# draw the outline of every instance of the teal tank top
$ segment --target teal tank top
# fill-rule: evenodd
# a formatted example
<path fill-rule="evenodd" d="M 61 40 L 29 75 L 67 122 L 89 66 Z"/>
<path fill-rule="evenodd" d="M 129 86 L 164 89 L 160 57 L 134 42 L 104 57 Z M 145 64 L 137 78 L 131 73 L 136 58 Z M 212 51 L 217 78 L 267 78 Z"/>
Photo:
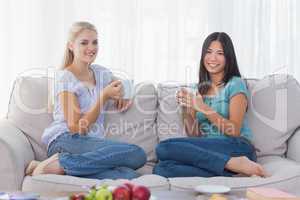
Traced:
<path fill-rule="evenodd" d="M 250 94 L 248 90 L 245 82 L 239 77 L 232 77 L 226 85 L 218 91 L 218 93 L 214 96 L 209 96 L 203 97 L 204 103 L 211 107 L 215 111 L 225 118 L 229 119 L 229 105 L 230 99 L 234 96 L 238 94 L 244 94 L 248 99 Z M 220 132 L 218 128 L 207 119 L 203 113 L 197 111 L 196 115 L 198 122 L 201 124 L 200 127 L 201 132 L 207 137 L 228 137 L 224 133 Z M 241 129 L 241 136 L 242 136 L 252 141 L 252 133 L 247 121 L 244 117 Z"/>

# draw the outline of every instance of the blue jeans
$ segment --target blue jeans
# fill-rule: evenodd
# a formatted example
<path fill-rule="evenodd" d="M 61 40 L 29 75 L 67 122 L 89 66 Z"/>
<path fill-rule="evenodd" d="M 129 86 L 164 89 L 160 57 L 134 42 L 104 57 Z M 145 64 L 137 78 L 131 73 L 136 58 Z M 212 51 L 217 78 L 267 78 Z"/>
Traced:
<path fill-rule="evenodd" d="M 130 179 L 138 177 L 138 174 L 134 170 L 141 167 L 146 163 L 146 155 L 143 149 L 136 145 L 123 143 L 119 142 L 76 134 L 72 135 L 67 132 L 59 136 L 49 145 L 48 152 L 49 157 L 55 153 L 59 153 L 59 162 L 67 175 L 83 177 L 88 178 L 103 179 L 107 178 L 114 179 L 122 178 L 126 179 Z"/>
<path fill-rule="evenodd" d="M 198 176 L 202 177 L 223 176 L 232 176 L 234 173 L 225 169 L 225 165 L 231 157 L 245 156 L 255 162 L 257 158 L 254 146 L 246 139 L 242 137 L 211 138 L 201 137 L 189 137 L 185 138 L 173 138 L 160 142 L 156 148 L 156 152 L 159 163 L 153 168 L 153 173 L 166 177 L 187 177 Z"/>

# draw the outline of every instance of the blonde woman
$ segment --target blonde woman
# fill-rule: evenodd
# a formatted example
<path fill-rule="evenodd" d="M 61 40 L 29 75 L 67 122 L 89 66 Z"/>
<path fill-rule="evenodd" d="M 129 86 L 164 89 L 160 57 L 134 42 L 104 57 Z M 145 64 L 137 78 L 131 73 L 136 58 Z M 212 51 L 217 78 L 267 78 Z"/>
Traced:
<path fill-rule="evenodd" d="M 95 60 L 98 50 L 97 30 L 93 25 L 87 22 L 77 22 L 71 27 L 67 44 L 63 66 L 63 69 L 58 72 L 55 79 L 55 97 L 53 117 L 54 121 L 43 133 L 42 140 L 48 147 L 47 151 L 49 158 L 42 162 L 32 161 L 26 169 L 26 173 L 34 175 L 45 174 L 65 174 L 75 176 L 100 179 L 107 178 L 115 179 L 120 178 L 132 179 L 139 175 L 134 170 L 141 167 L 146 163 L 146 156 L 144 151 L 138 146 L 104 139 L 104 130 L 103 125 L 104 117 L 103 113 L 106 108 L 106 102 L 110 99 L 115 100 L 118 109 L 123 111 L 129 108 L 129 102 L 122 99 L 122 86 L 121 81 L 112 81 L 112 73 L 107 69 L 98 65 L 91 64 Z"/>

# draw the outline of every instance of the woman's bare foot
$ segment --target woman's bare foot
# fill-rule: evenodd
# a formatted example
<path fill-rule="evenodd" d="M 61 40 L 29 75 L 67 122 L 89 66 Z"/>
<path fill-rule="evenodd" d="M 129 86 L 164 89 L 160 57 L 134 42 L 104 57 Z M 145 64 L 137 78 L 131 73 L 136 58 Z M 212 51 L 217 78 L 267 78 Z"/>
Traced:
<path fill-rule="evenodd" d="M 60 175 L 64 174 L 64 171 L 62 167 L 60 166 L 58 157 L 58 153 L 53 155 L 47 159 L 39 163 L 35 169 L 33 171 L 32 175 L 34 176 L 42 174 L 60 174 Z"/>
<path fill-rule="evenodd" d="M 244 174 L 248 176 L 253 176 L 267 177 L 268 175 L 265 171 L 261 165 L 253 161 L 252 161 L 245 156 L 240 156 L 242 157 L 232 157 L 227 163 L 225 167 L 227 169 L 234 172 Z"/>
<path fill-rule="evenodd" d="M 32 160 L 28 165 L 25 171 L 25 175 L 30 175 L 28 176 L 32 175 L 33 172 L 35 168 L 39 165 L 40 161 Z"/>

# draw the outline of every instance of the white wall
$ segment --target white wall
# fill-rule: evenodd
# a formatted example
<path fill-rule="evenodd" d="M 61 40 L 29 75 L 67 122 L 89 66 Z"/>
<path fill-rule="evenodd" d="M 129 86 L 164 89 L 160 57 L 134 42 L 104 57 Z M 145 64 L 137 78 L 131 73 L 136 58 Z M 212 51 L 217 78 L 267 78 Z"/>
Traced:
<path fill-rule="evenodd" d="M 2 94 L 0 102 L 0 117 L 6 113 L 9 95 L 13 81 L 20 73 L 35 68 L 42 68 L 58 66 L 61 62 L 65 40 L 68 29 L 73 22 L 80 20 L 87 20 L 95 24 L 99 30 L 100 52 L 96 62 L 105 66 L 127 72 L 138 82 L 149 80 L 154 82 L 169 81 L 183 81 L 192 82 L 197 80 L 198 66 L 201 53 L 201 46 L 203 41 L 208 34 L 215 31 L 225 31 L 232 37 L 235 47 L 241 72 L 246 77 L 262 77 L 268 74 L 277 72 L 293 74 L 300 81 L 299 59 L 300 37 L 298 37 L 300 16 L 300 3 L 295 0 L 142 0 L 6 0 L 0 0 L 0 90 Z"/>

